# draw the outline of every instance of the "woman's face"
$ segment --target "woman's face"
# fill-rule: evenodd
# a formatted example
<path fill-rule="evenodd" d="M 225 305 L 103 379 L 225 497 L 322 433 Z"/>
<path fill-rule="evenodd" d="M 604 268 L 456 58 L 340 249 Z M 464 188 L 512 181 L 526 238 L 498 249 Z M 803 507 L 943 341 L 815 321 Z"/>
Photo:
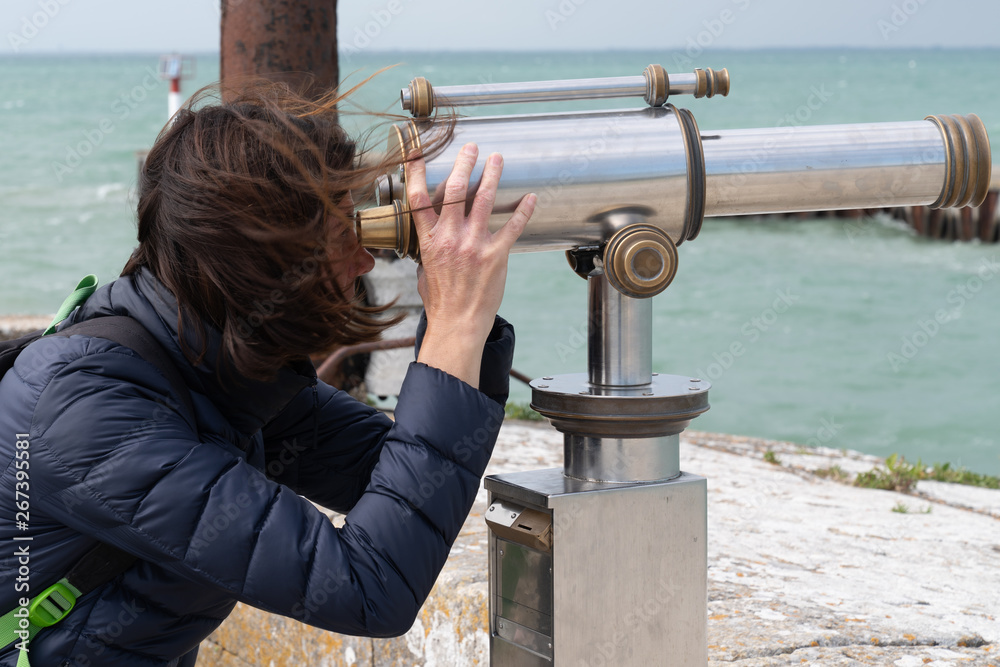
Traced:
<path fill-rule="evenodd" d="M 333 227 L 331 236 L 332 241 L 330 250 L 338 285 L 346 297 L 352 297 L 355 293 L 355 281 L 358 277 L 371 271 L 374 267 L 374 258 L 367 250 L 360 245 L 354 225 L 350 223 L 354 215 L 354 204 L 352 196 L 349 192 L 341 202 L 341 210 L 344 215 L 344 220 L 337 216 L 330 216 L 330 223 Z"/>

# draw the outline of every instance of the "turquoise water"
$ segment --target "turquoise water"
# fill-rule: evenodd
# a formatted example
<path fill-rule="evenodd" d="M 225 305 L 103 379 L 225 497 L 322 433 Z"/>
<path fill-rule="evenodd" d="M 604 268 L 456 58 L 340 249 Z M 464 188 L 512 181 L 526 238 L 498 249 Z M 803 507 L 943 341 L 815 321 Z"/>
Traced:
<path fill-rule="evenodd" d="M 1000 246 L 927 242 L 886 220 L 709 219 L 699 239 L 681 246 L 678 279 L 654 301 L 654 362 L 658 371 L 710 378 L 712 409 L 693 423 L 697 428 L 857 449 L 883 456 L 897 450 L 911 459 L 951 462 L 984 472 L 1000 474 L 1000 362 Z M 0 314 L 52 312 L 83 273 L 94 272 L 107 282 L 120 270 L 134 242 L 135 150 L 150 146 L 165 119 L 166 87 L 148 75 L 158 60 L 150 56 L 66 57 L 0 59 L 0 281 Z M 693 65 L 730 68 L 733 92 L 727 99 L 684 100 L 704 130 L 775 125 L 790 113 L 806 124 L 914 120 L 932 113 L 978 113 L 994 138 L 1000 137 L 1000 95 L 992 78 L 981 75 L 1000 64 L 1000 51 L 719 51 Z M 396 111 L 399 88 L 419 74 L 437 84 L 631 74 L 656 61 L 670 68 L 682 54 L 665 53 L 560 54 L 363 54 L 341 64 L 343 74 L 369 74 L 385 64 L 405 63 L 379 77 L 353 99 L 363 107 Z M 517 324 L 519 343 L 514 367 L 529 375 L 585 371 L 585 288 L 558 253 L 514 255 L 502 313 Z M 201 56 L 196 81 L 186 83 L 186 93 L 218 77 L 217 56 Z M 515 385 L 514 399 L 528 400 L 527 389 Z M 489 108 L 488 113 L 528 110 L 523 107 Z M 623 106 L 610 100 L 589 108 Z"/>

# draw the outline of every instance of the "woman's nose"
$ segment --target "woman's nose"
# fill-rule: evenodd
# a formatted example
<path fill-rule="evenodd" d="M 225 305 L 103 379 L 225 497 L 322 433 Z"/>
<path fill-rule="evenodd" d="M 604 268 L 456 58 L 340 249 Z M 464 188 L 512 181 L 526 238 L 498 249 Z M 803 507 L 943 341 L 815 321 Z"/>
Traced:
<path fill-rule="evenodd" d="M 368 250 L 359 245 L 357 251 L 352 259 L 353 279 L 368 273 L 375 267 L 375 262 L 374 258 Z"/>

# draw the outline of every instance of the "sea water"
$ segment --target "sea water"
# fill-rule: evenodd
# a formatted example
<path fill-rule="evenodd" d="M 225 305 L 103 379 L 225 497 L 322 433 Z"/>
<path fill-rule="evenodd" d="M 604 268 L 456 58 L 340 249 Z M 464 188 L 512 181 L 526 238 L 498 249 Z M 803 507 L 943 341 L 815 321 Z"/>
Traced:
<path fill-rule="evenodd" d="M 708 219 L 698 240 L 681 245 L 678 278 L 654 303 L 654 369 L 712 381 L 711 410 L 693 422 L 692 428 L 758 436 L 950 463 L 997 475 L 1000 467 L 1000 246 L 922 240 L 889 219 L 741 219 Z M 84 273 L 96 273 L 105 283 L 117 275 L 134 245 L 135 151 L 149 147 L 166 119 L 166 85 L 155 76 L 157 56 L 0 57 L 0 314 L 51 313 Z M 353 83 L 387 65 L 398 64 L 365 86 L 352 100 L 360 108 L 398 113 L 398 92 L 413 76 L 424 75 L 435 85 L 639 74 L 648 63 L 660 62 L 670 71 L 689 71 L 695 66 L 728 67 L 733 82 L 729 98 L 673 100 L 693 111 L 702 130 L 804 124 L 919 120 L 929 114 L 978 113 L 995 139 L 1000 137 L 1000 93 L 992 79 L 981 74 L 1000 65 L 1000 50 L 830 50 L 716 51 L 691 61 L 683 50 L 658 52 L 565 54 L 549 53 L 359 53 L 341 60 L 341 74 Z M 561 252 L 513 255 L 502 314 L 516 324 L 518 337 L 514 368 L 533 377 L 586 370 L 586 284 L 570 271 Z M 515 105 L 474 110 L 477 114 L 630 106 L 641 102 L 614 100 L 566 105 Z M 218 78 L 218 55 L 199 55 L 196 79 L 184 83 L 186 94 Z M 344 122 L 358 136 L 372 122 L 344 106 Z M 528 401 L 529 389 L 514 382 L 512 399 Z M 369 139 L 380 147 L 385 135 L 379 129 Z"/>

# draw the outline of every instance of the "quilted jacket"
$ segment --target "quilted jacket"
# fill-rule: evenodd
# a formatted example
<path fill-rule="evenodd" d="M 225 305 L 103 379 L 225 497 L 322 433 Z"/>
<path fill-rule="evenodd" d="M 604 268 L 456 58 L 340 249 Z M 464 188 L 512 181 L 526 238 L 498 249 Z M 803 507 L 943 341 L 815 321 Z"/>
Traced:
<path fill-rule="evenodd" d="M 0 384 L 0 497 L 0 614 L 17 607 L 15 545 L 30 545 L 30 596 L 58 580 L 99 540 L 138 556 L 137 562 L 106 585 L 84 596 L 64 621 L 39 633 L 29 646 L 32 667 L 100 666 L 194 666 L 199 643 L 224 620 L 238 601 L 332 631 L 378 637 L 405 634 L 429 592 L 472 505 L 501 423 L 514 342 L 512 328 L 499 317 L 485 350 L 480 390 L 425 364 L 411 363 L 400 393 L 394 421 L 317 379 L 311 363 L 283 369 L 270 384 L 220 376 L 212 362 L 218 355 L 220 336 L 210 331 L 207 361 L 195 368 L 179 348 L 174 297 L 150 274 L 143 271 L 101 288 L 62 325 L 110 314 L 128 315 L 139 321 L 165 348 L 187 382 L 195 407 L 195 420 L 167 406 L 179 404 L 161 373 L 129 349 L 100 338 L 79 335 L 43 338 L 25 349 Z M 30 521 L 26 531 L 15 528 L 15 436 L 28 433 L 30 461 Z M 345 526 L 337 529 L 309 500 L 347 514 Z M 11 644 L 0 651 L 0 666 L 15 666 L 17 653 Z M 13 542 L 14 535 L 31 536 L 31 541 Z"/>

